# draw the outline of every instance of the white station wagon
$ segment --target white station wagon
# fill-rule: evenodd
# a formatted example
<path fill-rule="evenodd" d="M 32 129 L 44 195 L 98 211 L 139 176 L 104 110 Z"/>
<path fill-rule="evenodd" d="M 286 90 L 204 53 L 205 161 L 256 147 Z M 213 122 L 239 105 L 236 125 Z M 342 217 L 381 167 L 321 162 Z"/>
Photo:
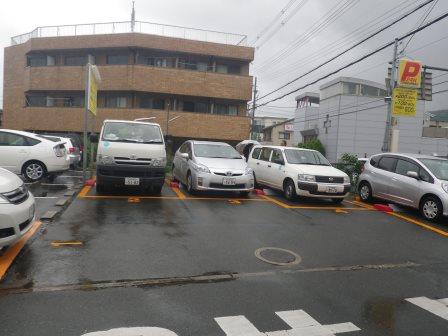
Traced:
<path fill-rule="evenodd" d="M 252 150 L 248 160 L 248 166 L 253 169 L 256 184 L 283 191 L 286 199 L 293 199 L 297 196 L 320 198 L 328 198 L 336 203 L 340 203 L 351 189 L 350 180 L 347 174 L 333 167 L 323 155 L 317 151 L 292 147 L 268 146 L 256 146 Z"/>

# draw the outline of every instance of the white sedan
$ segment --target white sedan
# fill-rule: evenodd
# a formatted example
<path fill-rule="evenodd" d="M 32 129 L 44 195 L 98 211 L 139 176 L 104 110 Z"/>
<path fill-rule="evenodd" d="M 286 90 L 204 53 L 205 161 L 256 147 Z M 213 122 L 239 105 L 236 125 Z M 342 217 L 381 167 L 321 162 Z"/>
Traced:
<path fill-rule="evenodd" d="M 32 182 L 40 180 L 46 175 L 59 173 L 69 169 L 70 159 L 67 153 L 63 142 L 56 143 L 47 139 L 38 136 L 32 133 L 20 131 L 4 129 L 0 129 L 0 167 L 17 174 L 23 174 L 26 180 Z"/>
<path fill-rule="evenodd" d="M 16 242 L 30 229 L 35 218 L 35 201 L 33 196 L 18 176 L 7 170 L 0 168 L 0 248 L 14 244 Z"/>

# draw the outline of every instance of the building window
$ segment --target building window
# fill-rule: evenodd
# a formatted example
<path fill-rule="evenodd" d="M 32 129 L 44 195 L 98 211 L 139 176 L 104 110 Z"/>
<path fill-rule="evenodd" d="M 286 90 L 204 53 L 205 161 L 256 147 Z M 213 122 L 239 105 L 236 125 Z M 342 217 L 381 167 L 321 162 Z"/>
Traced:
<path fill-rule="evenodd" d="M 228 67 L 227 65 L 219 64 L 216 67 L 216 72 L 218 73 L 227 74 L 228 72 Z"/>
<path fill-rule="evenodd" d="M 343 83 L 343 94 L 348 95 L 357 95 L 358 93 L 358 84 L 352 83 Z"/>
<path fill-rule="evenodd" d="M 204 72 L 208 71 L 208 64 L 205 62 L 198 62 L 197 65 L 197 70 L 200 71 Z"/>
<path fill-rule="evenodd" d="M 27 59 L 27 66 L 33 67 L 46 66 L 48 65 L 47 60 L 47 56 L 45 55 L 39 56 L 28 56 Z"/>
<path fill-rule="evenodd" d="M 279 139 L 288 140 L 290 140 L 291 133 L 289 132 L 279 132 Z"/>
<path fill-rule="evenodd" d="M 234 116 L 238 115 L 238 107 L 234 105 L 218 104 L 217 105 L 216 103 L 214 112 L 215 114 L 226 115 L 230 115 Z"/>
<path fill-rule="evenodd" d="M 126 108 L 127 106 L 127 97 L 125 96 L 106 96 L 106 107 L 111 108 Z"/>
<path fill-rule="evenodd" d="M 240 74 L 241 72 L 241 67 L 238 65 L 229 65 L 228 68 L 228 73 L 231 74 Z"/>
<path fill-rule="evenodd" d="M 371 86 L 365 85 L 361 85 L 361 95 L 364 96 L 369 96 L 378 97 L 379 95 L 379 89 Z"/>
<path fill-rule="evenodd" d="M 64 107 L 83 107 L 84 105 L 84 97 L 82 96 L 67 96 L 69 97 L 64 97 L 64 101 L 63 103 Z"/>
<path fill-rule="evenodd" d="M 203 102 L 197 102 L 195 105 L 195 112 L 202 113 L 208 113 L 209 109 L 208 108 L 208 104 Z"/>
<path fill-rule="evenodd" d="M 129 61 L 129 56 L 127 55 L 107 55 L 107 64 L 112 65 L 127 65 Z"/>
<path fill-rule="evenodd" d="M 145 96 L 141 97 L 139 105 L 141 107 L 139 108 L 155 109 L 164 110 L 165 108 L 165 99 L 159 98 L 154 98 L 150 96 Z"/>
<path fill-rule="evenodd" d="M 65 56 L 64 60 L 64 64 L 68 66 L 84 66 L 86 63 L 87 57 L 85 56 Z"/>
<path fill-rule="evenodd" d="M 184 101 L 183 104 L 183 111 L 190 112 L 194 112 L 195 110 L 195 106 L 194 102 L 188 101 Z"/>
<path fill-rule="evenodd" d="M 26 106 L 35 107 L 43 107 L 47 106 L 47 98 L 44 96 L 26 96 Z"/>

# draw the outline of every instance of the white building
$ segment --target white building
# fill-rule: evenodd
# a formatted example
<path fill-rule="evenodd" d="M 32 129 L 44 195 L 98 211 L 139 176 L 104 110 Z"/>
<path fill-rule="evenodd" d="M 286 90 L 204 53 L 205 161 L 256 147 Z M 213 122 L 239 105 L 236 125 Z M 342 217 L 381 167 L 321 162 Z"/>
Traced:
<path fill-rule="evenodd" d="M 387 105 L 384 100 L 386 93 L 385 85 L 361 79 L 341 77 L 320 86 L 320 93 L 307 93 L 296 97 L 298 107 L 295 113 L 294 132 L 296 142 L 301 142 L 308 139 L 317 138 L 322 142 L 326 150 L 326 156 L 332 162 L 337 162 L 343 153 L 351 153 L 361 157 L 366 157 L 381 152 L 386 125 Z M 444 138 L 436 138 L 423 137 L 424 111 L 424 101 L 418 101 L 417 117 L 398 118 L 396 127 L 399 131 L 399 152 L 446 155 L 448 154 L 448 140 Z"/>

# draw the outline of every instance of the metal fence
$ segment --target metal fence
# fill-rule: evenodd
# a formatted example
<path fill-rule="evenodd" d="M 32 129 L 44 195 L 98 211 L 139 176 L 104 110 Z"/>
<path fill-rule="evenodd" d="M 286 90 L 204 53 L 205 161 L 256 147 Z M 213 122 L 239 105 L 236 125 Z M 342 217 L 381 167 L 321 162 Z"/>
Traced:
<path fill-rule="evenodd" d="M 243 35 L 184 27 L 171 25 L 166 25 L 148 22 L 136 21 L 134 23 L 130 21 L 114 22 L 102 23 L 82 24 L 39 27 L 28 33 L 16 36 L 11 38 L 11 45 L 23 44 L 32 38 L 67 36 L 75 36 L 88 35 L 107 34 L 128 33 L 132 32 L 195 40 L 233 45 L 247 46 L 247 36 Z"/>

